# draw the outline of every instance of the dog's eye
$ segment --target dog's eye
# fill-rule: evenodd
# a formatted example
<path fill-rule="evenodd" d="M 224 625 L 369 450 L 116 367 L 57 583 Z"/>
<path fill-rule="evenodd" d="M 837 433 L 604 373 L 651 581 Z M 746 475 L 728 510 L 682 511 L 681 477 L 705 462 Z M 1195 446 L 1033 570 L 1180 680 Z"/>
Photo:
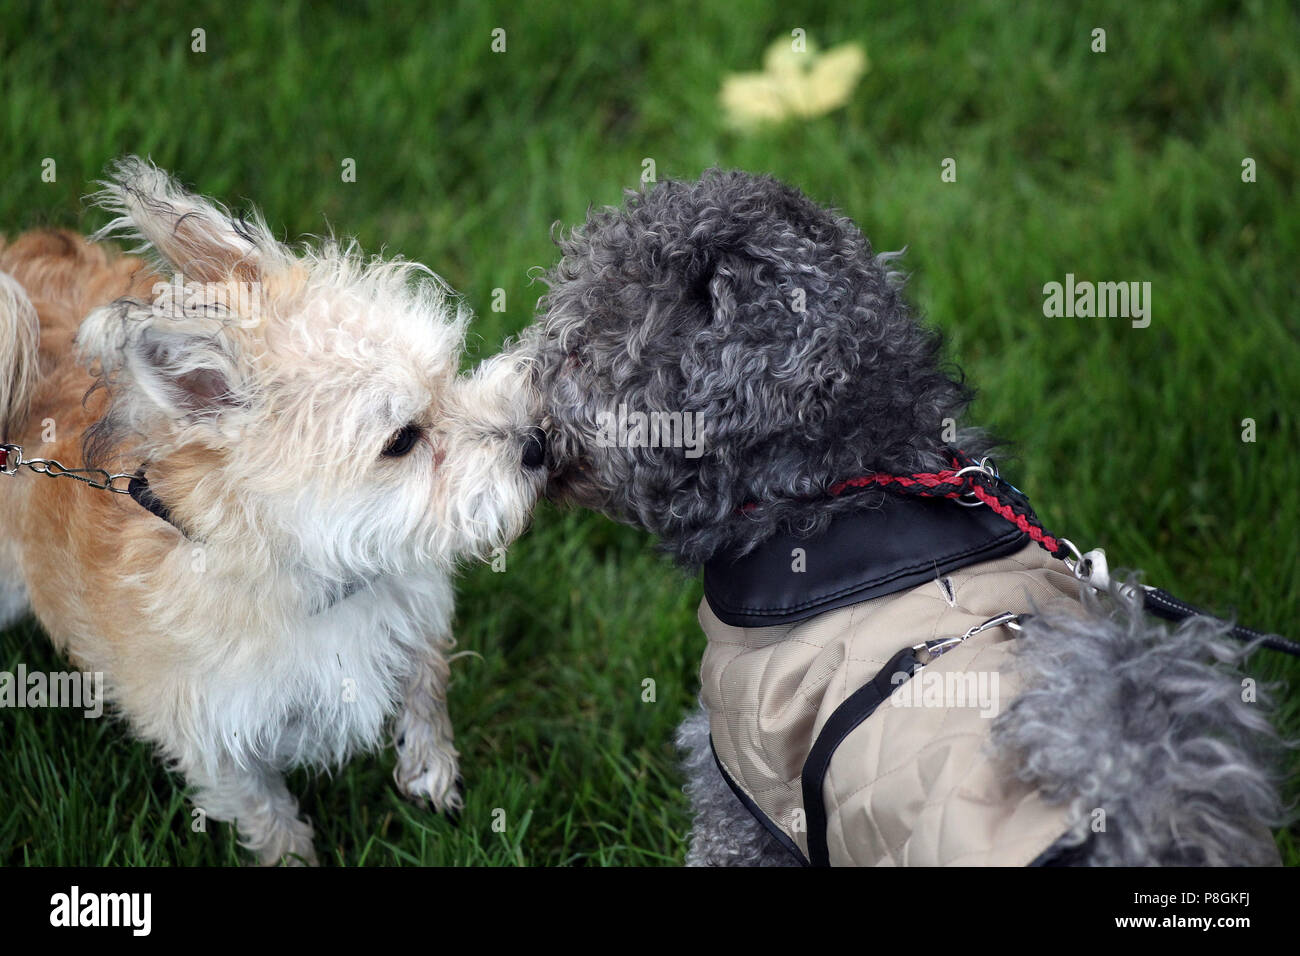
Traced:
<path fill-rule="evenodd" d="M 396 431 L 382 452 L 382 456 L 393 458 L 405 456 L 413 449 L 423 433 L 418 425 L 411 423 Z"/>

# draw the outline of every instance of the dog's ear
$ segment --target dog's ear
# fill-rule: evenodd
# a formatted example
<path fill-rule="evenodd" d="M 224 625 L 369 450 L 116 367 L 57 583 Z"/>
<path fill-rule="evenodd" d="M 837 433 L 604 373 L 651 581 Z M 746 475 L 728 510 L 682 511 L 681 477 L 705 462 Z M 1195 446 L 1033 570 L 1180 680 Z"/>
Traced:
<path fill-rule="evenodd" d="M 185 330 L 151 325 L 143 329 L 127 351 L 126 358 L 133 380 L 165 411 L 172 415 L 207 416 L 215 415 L 236 402 L 234 385 L 237 380 L 237 353 L 232 340 L 226 329 Z"/>
<path fill-rule="evenodd" d="M 243 371 L 238 325 L 205 309 L 173 310 L 170 299 L 164 295 L 149 303 L 124 299 L 93 312 L 83 321 L 76 340 L 82 357 L 112 393 L 117 424 L 127 421 L 138 425 L 160 413 L 172 422 L 192 424 L 216 423 L 227 410 L 242 404 L 247 376 Z"/>
<path fill-rule="evenodd" d="M 121 238 L 143 242 L 142 251 L 153 252 L 165 272 L 182 274 L 186 279 L 205 283 L 232 280 L 246 282 L 257 282 L 268 257 L 281 255 L 282 248 L 255 212 L 246 218 L 234 218 L 225 207 L 185 190 L 175 179 L 148 161 L 131 155 L 113 164 L 103 190 L 91 197 L 95 204 L 115 214 L 115 218 L 95 235 L 94 239 Z"/>
<path fill-rule="evenodd" d="M 707 416 L 711 436 L 716 445 L 770 443 L 775 435 L 809 434 L 824 425 L 860 373 L 863 352 L 862 329 L 855 321 L 838 321 L 823 303 L 851 301 L 851 291 L 836 276 L 800 269 L 778 251 L 759 246 L 742 250 L 729 247 L 714 251 L 703 273 L 686 286 L 693 313 L 704 321 L 682 362 L 686 393 L 699 403 L 698 412 Z"/>

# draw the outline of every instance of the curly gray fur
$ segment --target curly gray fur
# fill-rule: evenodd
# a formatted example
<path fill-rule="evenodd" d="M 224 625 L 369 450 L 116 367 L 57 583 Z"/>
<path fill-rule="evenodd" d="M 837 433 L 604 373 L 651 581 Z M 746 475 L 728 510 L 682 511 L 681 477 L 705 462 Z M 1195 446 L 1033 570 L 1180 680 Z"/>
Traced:
<path fill-rule="evenodd" d="M 1018 777 L 1035 786 L 1051 802 L 1068 804 L 1077 823 L 1062 847 L 1090 842 L 1083 859 L 1090 865 L 1263 865 L 1281 862 L 1269 828 L 1283 823 L 1276 783 L 1268 769 L 1278 741 L 1268 718 L 1267 693 L 1257 688 L 1255 702 L 1244 702 L 1242 677 L 1236 668 L 1249 649 L 1230 641 L 1227 625 L 1206 617 L 1190 618 L 1173 630 L 1143 614 L 1140 598 L 1123 594 L 1116 585 L 1107 598 L 1084 593 L 1085 617 L 1061 613 L 1030 619 L 1019 642 L 1018 653 L 1028 686 L 995 722 L 991 743 L 1018 768 Z M 1093 832 L 1094 812 L 1104 811 L 1105 831 Z"/>
<path fill-rule="evenodd" d="M 708 714 L 702 706 L 684 720 L 677 730 L 676 745 L 683 758 L 682 767 L 687 779 L 685 790 L 692 808 L 693 826 L 686 866 L 798 866 L 797 862 L 742 805 L 718 770 L 711 746 Z"/>
<path fill-rule="evenodd" d="M 779 531 L 814 535 L 842 511 L 877 505 L 881 492 L 828 497 L 833 483 L 872 471 L 926 471 L 945 464 L 944 419 L 958 421 L 972 395 L 957 373 L 942 364 L 940 336 L 920 324 L 903 299 L 894 254 L 876 254 L 854 223 L 769 177 L 711 170 L 695 183 L 665 182 L 629 196 L 625 207 L 594 211 L 583 226 L 558 241 L 564 256 L 549 276 L 542 317 L 520 340 L 546 408 L 551 494 L 654 532 L 681 563 L 691 568 L 722 554 L 743 554 Z M 1245 705 L 1231 667 L 1241 653 L 1223 641 L 1223 626 L 1202 618 L 1169 633 L 1130 604 L 1090 601 L 1088 619 L 1038 619 L 1024 636 L 1023 651 L 1032 686 L 998 722 L 995 743 L 1048 798 L 1070 804 L 1080 824 L 1057 848 L 1056 863 L 1276 863 L 1269 827 L 1281 814 L 1264 752 L 1271 735 L 1263 704 Z M 696 823 L 688 861 L 695 864 L 785 864 L 789 856 L 747 813 L 714 766 L 704 713 L 690 716 L 678 731 Z M 599 419 L 619 410 L 696 414 L 705 422 L 705 454 L 692 459 L 679 448 L 611 446 L 597 441 Z M 983 454 L 994 442 L 965 430 L 958 442 L 970 454 Z M 1088 812 L 1106 810 L 1107 830 L 1090 836 Z"/>
<path fill-rule="evenodd" d="M 625 207 L 598 210 L 560 244 L 564 257 L 548 277 L 543 318 L 523 337 L 549 408 L 548 447 L 559 493 L 653 532 L 684 564 L 697 565 L 720 553 L 744 554 L 779 529 L 815 534 L 839 511 L 862 506 L 858 500 L 825 498 L 828 488 L 843 478 L 878 470 L 915 471 L 941 466 L 943 419 L 957 419 L 971 397 L 957 375 L 940 366 L 941 336 L 917 323 L 901 294 L 902 276 L 892 268 L 893 254 L 876 255 L 856 225 L 770 177 L 712 170 L 696 183 L 665 182 L 629 196 Z M 691 412 L 705 427 L 706 451 L 696 459 L 675 448 L 595 448 L 600 413 L 616 413 L 620 405 L 635 412 Z"/>

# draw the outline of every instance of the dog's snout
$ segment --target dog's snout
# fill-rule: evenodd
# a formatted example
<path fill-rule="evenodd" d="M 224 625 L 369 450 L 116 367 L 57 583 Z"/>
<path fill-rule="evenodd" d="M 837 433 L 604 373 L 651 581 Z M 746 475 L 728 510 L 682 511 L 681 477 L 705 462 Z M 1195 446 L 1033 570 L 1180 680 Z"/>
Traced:
<path fill-rule="evenodd" d="M 529 469 L 541 468 L 545 462 L 545 434 L 541 428 L 534 427 L 529 432 L 524 441 L 522 453 L 522 466 Z"/>

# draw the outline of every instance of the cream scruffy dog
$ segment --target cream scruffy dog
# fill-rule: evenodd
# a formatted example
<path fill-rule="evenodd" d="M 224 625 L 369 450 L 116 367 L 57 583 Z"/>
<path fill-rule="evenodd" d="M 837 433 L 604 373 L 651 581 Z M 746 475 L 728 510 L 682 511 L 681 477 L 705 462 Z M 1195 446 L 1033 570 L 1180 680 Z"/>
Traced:
<path fill-rule="evenodd" d="M 278 243 L 260 217 L 240 218 L 184 189 L 149 162 L 131 158 L 117 164 L 97 201 L 118 216 L 97 238 L 130 237 L 151 254 L 148 262 L 63 232 L 31 233 L 0 247 L 0 417 L 5 476 L 0 489 L 0 626 L 30 607 L 59 649 L 85 670 L 103 673 L 107 701 L 193 786 L 195 803 L 211 818 L 236 822 L 242 842 L 264 863 L 315 860 L 311 833 L 281 775 L 295 765 L 330 767 L 379 744 L 394 715 L 398 787 L 441 810 L 459 807 L 457 756 L 445 700 L 455 564 L 502 547 L 523 529 L 543 479 L 541 443 L 515 361 L 498 359 L 458 377 L 467 313 L 440 280 L 417 264 L 364 258 L 353 245 L 327 240 L 310 249 Z M 36 458 L 106 469 L 118 494 L 42 475 Z"/>

